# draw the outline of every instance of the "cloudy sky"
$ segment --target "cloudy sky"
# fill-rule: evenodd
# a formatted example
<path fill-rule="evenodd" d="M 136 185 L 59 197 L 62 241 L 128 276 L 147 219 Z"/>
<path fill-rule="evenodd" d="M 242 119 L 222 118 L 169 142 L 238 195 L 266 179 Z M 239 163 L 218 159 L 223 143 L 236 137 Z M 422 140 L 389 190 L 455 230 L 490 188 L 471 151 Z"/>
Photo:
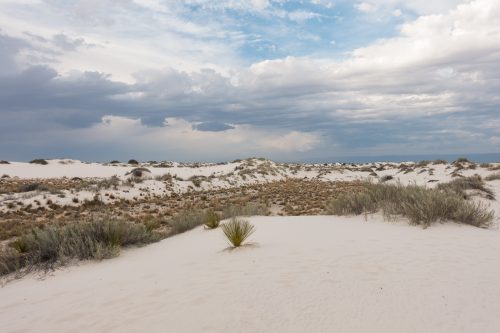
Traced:
<path fill-rule="evenodd" d="M 37 157 L 67 157 L 87 160 L 136 159 L 216 161 L 251 156 L 263 156 L 278 160 L 308 160 L 338 156 L 475 153 L 500 152 L 500 0 L 370 0 L 366 1 L 332 0 L 23 0 L 0 0 L 0 159 L 27 160 Z"/>

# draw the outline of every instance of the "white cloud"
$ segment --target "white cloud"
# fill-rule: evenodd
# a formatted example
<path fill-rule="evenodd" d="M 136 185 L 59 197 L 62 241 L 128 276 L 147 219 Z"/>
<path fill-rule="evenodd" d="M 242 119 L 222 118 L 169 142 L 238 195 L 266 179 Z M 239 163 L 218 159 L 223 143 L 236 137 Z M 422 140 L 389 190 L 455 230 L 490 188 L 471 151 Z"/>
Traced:
<path fill-rule="evenodd" d="M 354 6 L 356 9 L 362 12 L 367 13 L 373 12 L 378 8 L 372 3 L 366 2 L 362 2 L 360 3 L 356 3 Z"/>
<path fill-rule="evenodd" d="M 288 18 L 293 21 L 300 23 L 304 22 L 311 19 L 321 17 L 321 15 L 317 13 L 309 11 L 299 10 L 295 10 L 297 11 L 289 12 L 288 14 Z"/>
<path fill-rule="evenodd" d="M 125 144 L 132 151 L 138 151 L 144 149 L 150 154 L 158 156 L 165 156 L 170 153 L 174 152 L 183 159 L 192 156 L 198 156 L 204 159 L 223 158 L 252 154 L 270 154 L 277 155 L 308 151 L 312 149 L 321 141 L 317 134 L 306 133 L 297 131 L 278 131 L 261 129 L 248 125 L 231 125 L 235 127 L 224 131 L 198 131 L 194 123 L 178 118 L 165 118 L 164 126 L 152 127 L 144 125 L 140 119 L 112 116 L 104 116 L 101 123 L 88 128 L 72 131 L 71 140 L 80 144 L 86 142 L 89 146 L 98 145 L 106 147 L 121 146 Z M 64 137 L 66 133 L 57 132 L 47 135 L 56 138 L 62 135 Z"/>

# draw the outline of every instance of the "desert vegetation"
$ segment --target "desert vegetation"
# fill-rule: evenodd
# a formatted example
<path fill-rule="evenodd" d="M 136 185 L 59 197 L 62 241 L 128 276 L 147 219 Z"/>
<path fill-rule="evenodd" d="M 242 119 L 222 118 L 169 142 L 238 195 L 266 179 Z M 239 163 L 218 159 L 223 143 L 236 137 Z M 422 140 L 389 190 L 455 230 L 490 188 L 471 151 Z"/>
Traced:
<path fill-rule="evenodd" d="M 220 223 L 220 216 L 215 212 L 211 209 L 210 209 L 206 211 L 204 217 L 204 224 L 205 228 L 210 229 L 214 229 L 218 227 Z"/>
<path fill-rule="evenodd" d="M 435 222 L 450 221 L 486 228 L 492 225 L 494 213 L 481 203 L 467 199 L 462 193 L 463 188 L 455 183 L 435 189 L 431 189 L 415 185 L 404 186 L 400 184 L 381 184 L 365 183 L 362 190 L 358 192 L 344 193 L 329 202 L 325 210 L 326 214 L 339 215 L 358 215 L 364 213 L 373 213 L 381 211 L 388 220 L 398 216 L 406 217 L 411 224 L 427 227 Z"/>
<path fill-rule="evenodd" d="M 492 174 L 486 177 L 485 178 L 486 181 L 500 180 L 500 173 L 495 173 L 493 174 Z"/>
<path fill-rule="evenodd" d="M 31 160 L 29 163 L 33 164 L 46 165 L 49 163 L 44 159 L 33 159 L 35 160 Z"/>
<path fill-rule="evenodd" d="M 66 264 L 72 260 L 101 259 L 109 258 L 117 255 L 122 247 L 151 243 L 159 240 L 160 236 L 143 225 L 119 220 L 101 220 L 81 221 L 62 226 L 55 225 L 44 228 L 36 228 L 9 243 L 8 247 L 0 251 L 0 276 L 13 272 L 24 273 L 37 269 L 47 270 Z"/>
<path fill-rule="evenodd" d="M 223 232 L 227 239 L 233 247 L 240 247 L 244 243 L 246 239 L 254 233 L 255 227 L 251 224 L 247 220 L 236 217 L 232 217 L 229 222 L 225 223 L 221 226 Z"/>

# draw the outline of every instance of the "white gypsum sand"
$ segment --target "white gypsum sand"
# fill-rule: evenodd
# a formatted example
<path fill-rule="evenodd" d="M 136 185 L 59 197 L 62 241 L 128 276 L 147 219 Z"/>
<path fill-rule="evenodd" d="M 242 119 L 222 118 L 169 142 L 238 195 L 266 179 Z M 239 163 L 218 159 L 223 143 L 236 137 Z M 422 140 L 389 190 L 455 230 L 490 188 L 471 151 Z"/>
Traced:
<path fill-rule="evenodd" d="M 379 214 L 365 221 L 363 217 L 304 216 L 300 217 L 258 217 L 250 219 L 257 231 L 249 240 L 253 245 L 230 251 L 220 230 L 205 230 L 201 227 L 144 248 L 125 251 L 120 257 L 99 263 L 91 262 L 57 271 L 42 281 L 31 276 L 10 283 L 0 289 L 0 320 L 2 332 L 278 332 L 500 332 L 500 268 L 498 256 L 500 252 L 500 231 L 455 224 L 436 224 L 425 230 L 402 223 L 383 222 Z"/>
<path fill-rule="evenodd" d="M 161 196 L 192 191 L 225 189 L 244 185 L 270 182 L 289 178 L 302 179 L 314 179 L 322 181 L 347 181 L 364 180 L 379 181 L 385 177 L 392 177 L 387 183 L 415 184 L 434 188 L 439 183 L 451 181 L 457 177 L 468 177 L 476 175 L 484 177 L 500 172 L 477 166 L 469 168 L 472 164 L 466 163 L 467 168 L 458 170 L 454 164 L 431 164 L 416 167 L 414 163 L 378 163 L 350 165 L 330 164 L 281 164 L 266 160 L 248 159 L 242 161 L 220 164 L 195 164 L 188 165 L 171 162 L 171 167 L 153 167 L 147 163 L 134 166 L 122 164 L 113 165 L 97 163 L 86 163 L 74 160 L 48 160 L 48 165 L 13 162 L 9 164 L 0 164 L 0 176 L 8 175 L 10 179 L 23 179 L 31 183 L 36 183 L 43 179 L 60 180 L 65 176 L 66 180 L 76 177 L 86 180 L 103 180 L 117 175 L 119 185 L 100 189 L 95 186 L 77 190 L 67 189 L 54 193 L 39 190 L 17 193 L 0 193 L 0 212 L 21 210 L 30 204 L 34 207 L 48 207 L 47 201 L 62 206 L 79 206 L 96 196 L 105 203 L 111 203 L 121 199 L 134 200 L 146 195 Z M 130 171 L 138 167 L 144 167 L 151 171 L 151 179 L 146 179 L 136 184 L 126 184 Z M 206 177 L 196 186 L 190 179 L 194 176 Z M 168 181 L 158 180 L 153 178 L 168 174 L 174 177 Z M 411 167 L 407 173 L 401 168 L 404 164 Z M 372 170 L 376 173 L 374 177 L 372 173 L 365 170 Z M 15 203 L 22 203 L 22 205 L 12 205 Z"/>

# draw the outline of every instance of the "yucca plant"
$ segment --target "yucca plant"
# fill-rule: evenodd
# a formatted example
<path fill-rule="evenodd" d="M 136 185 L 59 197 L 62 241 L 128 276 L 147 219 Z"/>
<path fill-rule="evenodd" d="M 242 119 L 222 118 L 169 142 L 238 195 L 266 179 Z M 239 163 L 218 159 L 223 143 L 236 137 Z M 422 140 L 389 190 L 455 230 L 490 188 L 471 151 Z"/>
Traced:
<path fill-rule="evenodd" d="M 246 220 L 233 217 L 229 222 L 221 225 L 222 230 L 230 243 L 235 247 L 241 246 L 244 241 L 255 231 L 255 227 Z"/>
<path fill-rule="evenodd" d="M 214 229 L 218 227 L 220 223 L 220 218 L 218 214 L 212 210 L 208 210 L 205 214 L 204 219 L 204 225 L 206 229 Z"/>

